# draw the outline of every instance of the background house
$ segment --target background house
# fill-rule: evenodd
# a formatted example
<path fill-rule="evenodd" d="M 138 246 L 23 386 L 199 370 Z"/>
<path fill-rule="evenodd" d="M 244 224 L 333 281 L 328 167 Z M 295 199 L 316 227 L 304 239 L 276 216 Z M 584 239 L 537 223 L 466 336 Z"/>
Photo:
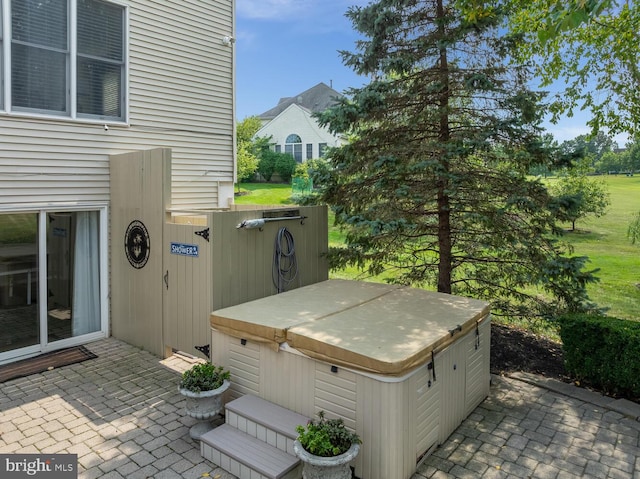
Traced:
<path fill-rule="evenodd" d="M 323 157 L 327 147 L 339 146 L 344 142 L 340 136 L 332 134 L 327 128 L 321 127 L 313 116 L 313 113 L 322 112 L 334 104 L 341 94 L 322 82 L 298 95 L 281 99 L 277 106 L 259 115 L 263 125 L 260 130 L 256 133 L 256 137 L 272 137 L 271 143 L 275 151 L 292 154 L 298 163 L 311 159 Z"/>
<path fill-rule="evenodd" d="M 169 205 L 157 205 L 160 212 L 167 206 L 194 209 L 226 207 L 232 202 L 234 178 L 234 103 L 233 68 L 234 0 L 161 2 L 150 0 L 72 0 L 49 2 L 22 0 L 0 0 L 0 17 L 5 28 L 0 29 L 0 157 L 0 363 L 50 350 L 74 345 L 109 335 L 109 241 L 120 255 L 124 238 L 110 238 L 111 179 L 110 162 L 112 155 L 161 149 L 169 159 Z M 134 254 L 150 247 L 134 227 L 129 231 L 132 241 L 142 241 L 130 249 Z M 161 243 L 151 236 L 151 251 L 160 251 Z M 134 188 L 144 193 L 149 186 L 141 182 Z"/>

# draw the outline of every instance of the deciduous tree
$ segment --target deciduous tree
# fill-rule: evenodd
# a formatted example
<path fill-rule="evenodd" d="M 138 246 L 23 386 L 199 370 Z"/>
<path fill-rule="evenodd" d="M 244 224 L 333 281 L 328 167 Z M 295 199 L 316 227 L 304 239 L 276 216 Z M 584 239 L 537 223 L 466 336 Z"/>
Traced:
<path fill-rule="evenodd" d="M 610 204 L 610 195 L 606 184 L 601 178 L 588 175 L 590 161 L 588 157 L 582 162 L 577 164 L 561 173 L 559 178 L 552 188 L 552 194 L 564 199 L 570 206 L 561 210 L 561 219 L 571 222 L 574 232 L 576 221 L 591 216 L 599 217 L 605 214 Z"/>
<path fill-rule="evenodd" d="M 562 115 L 572 116 L 574 111 L 585 108 L 592 115 L 588 123 L 595 134 L 602 128 L 607 128 L 610 134 L 629 133 L 634 136 L 640 132 L 640 64 L 638 56 L 638 45 L 640 41 L 640 6 L 637 2 L 609 0 L 505 0 L 511 8 L 510 27 L 512 32 L 523 35 L 526 41 L 519 44 L 518 62 L 529 62 L 533 64 L 535 77 L 541 80 L 543 86 L 549 86 L 558 80 L 563 86 L 552 99 L 551 108 L 556 120 Z M 475 4 L 483 4 L 483 0 L 469 1 Z"/>
<path fill-rule="evenodd" d="M 254 136 L 260 128 L 261 122 L 258 117 L 247 117 L 236 125 L 236 149 L 237 175 L 239 182 L 251 177 L 256 171 L 258 167 L 258 158 L 255 144 L 254 143 Z"/>

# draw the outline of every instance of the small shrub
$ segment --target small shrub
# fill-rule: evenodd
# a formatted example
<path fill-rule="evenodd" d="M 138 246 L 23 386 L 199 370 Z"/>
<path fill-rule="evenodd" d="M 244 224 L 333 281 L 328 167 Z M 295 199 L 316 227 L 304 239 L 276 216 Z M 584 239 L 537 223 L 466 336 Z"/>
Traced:
<path fill-rule="evenodd" d="M 333 457 L 344 453 L 350 448 L 352 444 L 360 444 L 361 440 L 357 434 L 350 431 L 345 427 L 342 419 L 325 419 L 323 410 L 318 413 L 319 420 L 310 420 L 305 427 L 299 425 L 295 428 L 299 435 L 298 440 L 304 449 L 313 455 L 325 457 Z"/>
<path fill-rule="evenodd" d="M 270 181 L 275 171 L 276 162 L 280 154 L 269 150 L 264 150 L 259 154 L 259 159 L 257 171 L 267 182 Z"/>
<path fill-rule="evenodd" d="M 296 165 L 294 172 L 292 176 L 293 178 L 308 179 L 309 179 L 309 174 L 307 166 L 308 162 L 306 163 L 300 163 Z"/>
<path fill-rule="evenodd" d="M 222 386 L 225 380 L 230 379 L 230 372 L 224 370 L 222 366 L 216 366 L 210 363 L 201 363 L 195 365 L 190 369 L 183 373 L 179 384 L 179 388 L 188 390 L 192 392 L 198 392 L 214 390 Z"/>
<path fill-rule="evenodd" d="M 281 153 L 276 160 L 275 167 L 275 172 L 279 174 L 283 181 L 288 183 L 291 179 L 296 167 L 297 163 L 293 156 L 289 154 L 283 154 Z"/>
<path fill-rule="evenodd" d="M 321 159 L 315 159 L 309 160 L 305 163 L 308 174 L 312 180 L 314 185 L 320 186 L 325 184 L 329 177 L 331 171 L 331 167 L 329 162 L 325 159 L 319 158 Z"/>
<path fill-rule="evenodd" d="M 573 314 L 560 317 L 560 333 L 563 343 L 566 370 L 580 381 L 599 388 L 608 393 L 633 398 L 640 398 L 640 322 L 620 319 L 601 315 L 585 314 Z"/>

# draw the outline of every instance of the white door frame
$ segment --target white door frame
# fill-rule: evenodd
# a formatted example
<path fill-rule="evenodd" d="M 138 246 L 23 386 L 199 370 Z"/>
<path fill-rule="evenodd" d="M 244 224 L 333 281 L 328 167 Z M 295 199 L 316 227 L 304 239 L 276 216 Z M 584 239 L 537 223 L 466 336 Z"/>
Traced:
<path fill-rule="evenodd" d="M 70 205 L 54 206 L 33 210 L 2 211 L 8 213 L 38 213 L 38 267 L 38 318 L 40 343 L 35 345 L 8 351 L 0 353 L 0 364 L 7 363 L 63 348 L 80 345 L 91 341 L 108 337 L 109 328 L 108 267 L 108 206 L 102 203 L 89 205 Z M 56 212 L 79 212 L 82 211 L 95 211 L 99 212 L 100 276 L 100 330 L 92 333 L 51 342 L 48 341 L 47 318 L 47 249 L 47 213 Z"/>

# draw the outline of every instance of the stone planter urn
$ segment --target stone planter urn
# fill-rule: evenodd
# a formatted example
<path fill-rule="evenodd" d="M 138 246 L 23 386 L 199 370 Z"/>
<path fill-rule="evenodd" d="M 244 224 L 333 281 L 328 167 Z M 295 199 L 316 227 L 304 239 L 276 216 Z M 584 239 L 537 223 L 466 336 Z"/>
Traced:
<path fill-rule="evenodd" d="M 295 454 L 303 463 L 303 470 L 302 475 L 303 479 L 352 479 L 352 473 L 349 464 L 359 453 L 360 444 L 352 444 L 349 450 L 339 456 L 327 457 L 317 456 L 310 453 L 304 449 L 297 439 L 293 446 Z"/>
<path fill-rule="evenodd" d="M 229 380 L 224 380 L 223 385 L 216 389 L 197 392 L 193 392 L 179 387 L 179 392 L 185 397 L 186 401 L 185 407 L 187 415 L 201 421 L 190 428 L 190 437 L 195 440 L 200 440 L 201 436 L 214 427 L 209 420 L 218 415 L 222 409 L 222 395 L 230 386 Z"/>

